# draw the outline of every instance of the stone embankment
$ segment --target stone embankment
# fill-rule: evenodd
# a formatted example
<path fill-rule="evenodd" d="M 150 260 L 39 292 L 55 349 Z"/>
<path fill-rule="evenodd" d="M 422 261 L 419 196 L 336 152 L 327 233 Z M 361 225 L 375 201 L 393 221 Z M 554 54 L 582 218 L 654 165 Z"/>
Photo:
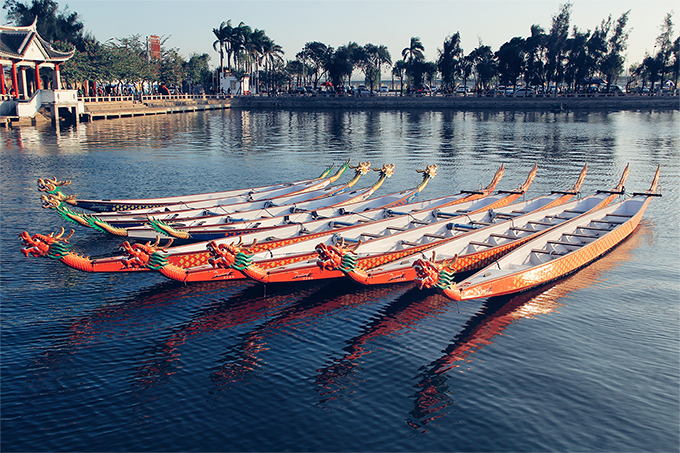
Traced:
<path fill-rule="evenodd" d="M 343 97 L 339 96 L 310 95 L 298 96 L 283 95 L 279 97 L 255 96 L 247 96 L 233 99 L 231 108 L 254 109 L 260 108 L 301 109 L 333 109 L 337 108 L 358 109 L 381 109 L 390 110 L 394 109 L 461 110 L 576 110 L 611 109 L 619 110 L 680 109 L 680 96 L 637 96 L 633 95 L 619 96 L 580 97 L 576 96 L 510 98 L 508 97 L 446 96 L 410 96 L 384 95 Z"/>

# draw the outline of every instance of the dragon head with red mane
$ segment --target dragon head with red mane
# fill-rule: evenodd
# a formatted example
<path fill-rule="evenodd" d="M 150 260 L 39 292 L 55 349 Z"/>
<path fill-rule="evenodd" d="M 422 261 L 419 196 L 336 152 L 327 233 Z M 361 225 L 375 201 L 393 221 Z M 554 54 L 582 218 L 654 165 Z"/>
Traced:
<path fill-rule="evenodd" d="M 356 255 L 356 250 L 361 244 L 361 240 L 352 246 L 347 246 L 343 237 L 338 245 L 327 245 L 323 243 L 318 244 L 315 248 L 315 251 L 319 256 L 316 264 L 323 270 L 327 270 L 330 271 L 338 269 L 342 269 L 347 267 L 346 258 L 349 254 Z"/>
<path fill-rule="evenodd" d="M 454 273 L 451 272 L 451 265 L 453 265 L 457 259 L 457 255 L 450 260 L 446 260 L 440 263 L 436 263 L 436 254 L 434 251 L 430 260 L 424 259 L 417 259 L 412 266 L 416 273 L 415 282 L 421 290 L 424 288 L 430 289 L 434 287 L 438 288 L 447 281 L 446 286 Z"/>
<path fill-rule="evenodd" d="M 37 257 L 49 256 L 51 247 L 57 243 L 62 243 L 67 244 L 69 239 L 74 233 L 73 229 L 67 237 L 63 237 L 65 231 L 62 226 L 59 235 L 54 232 L 48 235 L 36 234 L 32 236 L 26 231 L 23 231 L 19 236 L 23 244 L 22 253 L 27 257 L 30 255 Z"/>
<path fill-rule="evenodd" d="M 119 248 L 123 252 L 124 256 L 121 260 L 121 263 L 127 268 L 147 268 L 153 254 L 160 251 L 165 251 L 170 247 L 173 242 L 172 237 L 165 246 L 159 247 L 160 237 L 157 235 L 156 240 L 153 244 L 149 241 L 144 244 L 141 243 L 131 244 L 127 241 L 122 243 Z"/>

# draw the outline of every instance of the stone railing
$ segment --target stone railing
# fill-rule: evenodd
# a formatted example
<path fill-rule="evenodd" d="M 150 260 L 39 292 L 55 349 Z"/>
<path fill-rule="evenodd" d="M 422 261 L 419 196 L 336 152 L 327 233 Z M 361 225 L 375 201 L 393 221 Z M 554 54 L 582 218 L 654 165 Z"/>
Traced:
<path fill-rule="evenodd" d="M 198 100 L 219 100 L 231 98 L 233 96 L 221 95 L 201 95 L 179 94 L 172 95 L 149 94 L 142 95 L 130 95 L 124 96 L 114 95 L 90 97 L 81 97 L 81 100 L 87 103 L 126 102 L 143 101 L 175 101 Z"/>

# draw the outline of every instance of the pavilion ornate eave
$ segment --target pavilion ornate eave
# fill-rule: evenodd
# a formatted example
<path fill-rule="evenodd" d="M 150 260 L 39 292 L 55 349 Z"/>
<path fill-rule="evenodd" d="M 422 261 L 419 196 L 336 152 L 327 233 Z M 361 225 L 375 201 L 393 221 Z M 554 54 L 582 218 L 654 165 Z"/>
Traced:
<path fill-rule="evenodd" d="M 38 34 L 36 26 L 37 20 L 34 20 L 33 24 L 26 26 L 14 26 L 6 25 L 0 26 L 0 59 L 4 62 L 15 62 L 26 61 L 57 64 L 65 61 L 72 57 L 75 51 L 75 48 L 69 52 L 62 52 L 54 49 L 49 42 L 45 40 Z"/>

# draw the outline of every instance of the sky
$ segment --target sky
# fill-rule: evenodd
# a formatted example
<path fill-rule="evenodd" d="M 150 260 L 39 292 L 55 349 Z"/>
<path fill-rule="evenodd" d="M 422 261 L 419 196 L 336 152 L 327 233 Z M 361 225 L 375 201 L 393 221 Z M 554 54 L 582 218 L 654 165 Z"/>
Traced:
<path fill-rule="evenodd" d="M 138 34 L 142 36 L 157 35 L 167 38 L 165 46 L 177 48 L 186 59 L 193 53 L 209 53 L 211 67 L 219 66 L 219 55 L 212 47 L 215 37 L 211 30 L 230 18 L 234 27 L 242 21 L 252 28 L 263 29 L 270 38 L 283 47 L 285 59 L 294 59 L 306 42 L 318 41 L 335 48 L 353 41 L 361 45 L 368 43 L 387 46 L 393 62 L 401 58 L 401 50 L 408 45 L 412 36 L 419 37 L 425 48 L 426 59 L 434 61 L 447 36 L 460 32 L 462 48 L 466 54 L 482 43 L 490 46 L 494 52 L 505 42 L 516 36 L 527 37 L 534 23 L 549 31 L 553 15 L 557 14 L 564 0 L 312 0 L 303 1 L 283 0 L 56 0 L 61 10 L 67 5 L 69 10 L 77 12 L 87 31 L 91 31 L 99 41 Z M 623 13 L 630 9 L 628 28 L 630 32 L 625 67 L 642 60 L 646 52 L 653 53 L 655 42 L 666 14 L 672 11 L 674 24 L 680 23 L 680 0 L 573 0 L 570 26 L 591 31 L 610 15 L 614 21 Z M 678 36 L 680 26 L 676 24 L 674 38 Z"/>

